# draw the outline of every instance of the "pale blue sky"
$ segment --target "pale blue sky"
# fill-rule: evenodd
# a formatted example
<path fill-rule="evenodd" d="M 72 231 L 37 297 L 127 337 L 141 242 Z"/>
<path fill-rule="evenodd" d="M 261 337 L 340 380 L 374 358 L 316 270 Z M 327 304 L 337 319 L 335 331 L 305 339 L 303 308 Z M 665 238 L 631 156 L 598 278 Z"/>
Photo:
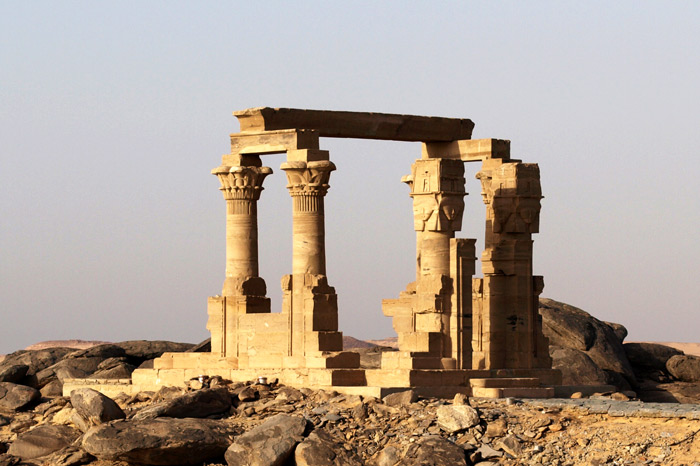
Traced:
<path fill-rule="evenodd" d="M 474 137 L 510 138 L 514 157 L 540 164 L 544 195 L 540 234 L 535 236 L 535 272 L 545 276 L 545 295 L 583 308 L 597 317 L 626 325 L 635 340 L 699 341 L 700 315 L 700 214 L 700 154 L 695 143 L 700 127 L 700 2 L 356 2 L 4 1 L 0 4 L 0 354 L 46 339 L 165 339 L 196 342 L 206 338 L 206 297 L 219 293 L 223 282 L 225 209 L 216 178 L 209 174 L 228 150 L 228 134 L 239 130 L 231 111 L 258 106 L 370 111 L 470 118 L 476 123 Z M 396 297 L 414 275 L 411 200 L 400 178 L 420 154 L 420 144 L 323 139 L 336 166 L 327 200 L 328 278 L 339 294 L 341 331 L 359 338 L 392 335 L 390 319 L 381 314 L 380 299 Z M 259 202 L 261 269 L 276 311 L 280 308 L 279 278 L 291 269 L 291 203 L 280 166 L 282 155 L 264 159 L 274 171 Z M 482 248 L 484 212 L 474 166 L 468 165 L 466 213 L 462 237 L 475 237 Z"/>

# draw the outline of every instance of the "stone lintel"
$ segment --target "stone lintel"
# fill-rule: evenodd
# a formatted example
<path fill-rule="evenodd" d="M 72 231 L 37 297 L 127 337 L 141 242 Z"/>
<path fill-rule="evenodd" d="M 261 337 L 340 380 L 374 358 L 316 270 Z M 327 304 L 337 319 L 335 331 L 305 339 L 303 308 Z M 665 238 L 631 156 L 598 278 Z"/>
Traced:
<path fill-rule="evenodd" d="M 231 146 L 231 153 L 243 155 L 250 154 L 266 154 L 283 153 L 290 150 L 307 149 L 319 149 L 319 132 L 314 130 L 300 129 L 284 129 L 286 130 L 239 133 L 230 134 Z"/>
<path fill-rule="evenodd" d="M 422 159 L 438 158 L 457 159 L 465 162 L 476 161 L 482 161 L 486 159 L 510 159 L 510 141 L 508 140 L 487 138 L 489 139 L 473 139 L 460 140 L 449 142 L 424 142 L 422 145 Z"/>
<path fill-rule="evenodd" d="M 311 110 L 283 108 L 258 107 L 234 112 L 234 116 L 240 121 L 241 133 L 295 129 L 317 130 L 320 137 L 333 137 L 424 142 L 444 142 L 471 138 L 474 123 L 468 119 L 463 119 L 363 112 Z"/>

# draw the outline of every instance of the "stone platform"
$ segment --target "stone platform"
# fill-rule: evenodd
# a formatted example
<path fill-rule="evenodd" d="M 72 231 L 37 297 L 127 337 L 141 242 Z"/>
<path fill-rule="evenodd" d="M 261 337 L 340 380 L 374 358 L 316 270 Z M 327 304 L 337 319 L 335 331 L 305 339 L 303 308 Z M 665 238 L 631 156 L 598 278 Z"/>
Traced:
<path fill-rule="evenodd" d="M 497 398 L 508 397 L 549 398 L 555 395 L 553 386 L 560 383 L 560 375 L 558 371 L 542 369 L 488 370 L 414 369 L 311 368 L 306 367 L 292 368 L 254 368 L 236 369 L 234 362 L 210 353 L 165 353 L 162 357 L 155 360 L 153 369 L 135 369 L 131 379 L 68 379 L 64 381 L 64 396 L 78 388 L 93 388 L 109 396 L 113 396 L 123 392 L 131 395 L 143 391 L 156 391 L 164 386 L 184 387 L 189 380 L 197 379 L 200 375 L 217 376 L 236 382 L 246 382 L 262 377 L 274 379 L 285 385 L 300 388 L 322 389 L 341 393 L 381 398 L 391 393 L 412 389 L 421 397 L 451 398 L 459 392 L 469 396 Z"/>

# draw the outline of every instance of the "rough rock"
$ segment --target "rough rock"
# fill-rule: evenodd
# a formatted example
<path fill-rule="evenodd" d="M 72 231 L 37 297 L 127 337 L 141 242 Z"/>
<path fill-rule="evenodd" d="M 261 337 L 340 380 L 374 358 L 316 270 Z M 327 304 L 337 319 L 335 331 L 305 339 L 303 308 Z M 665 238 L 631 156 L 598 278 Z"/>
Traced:
<path fill-rule="evenodd" d="M 539 311 L 543 319 L 543 333 L 549 338 L 550 344 L 584 351 L 601 369 L 615 372 L 622 375 L 631 385 L 636 383 L 635 375 L 619 338 L 611 327 L 582 310 L 564 303 L 541 297 L 539 304 Z"/>
<path fill-rule="evenodd" d="M 399 449 L 394 445 L 388 445 L 379 452 L 373 459 L 370 463 L 371 466 L 396 466 L 401 459 L 401 453 Z"/>
<path fill-rule="evenodd" d="M 409 447 L 401 462 L 401 466 L 442 466 L 447 465 L 454 466 L 467 465 L 464 449 L 448 440 L 438 436 L 427 436 L 422 438 L 417 442 Z"/>
<path fill-rule="evenodd" d="M 184 351 L 187 352 L 211 352 L 211 338 L 209 338 L 195 345 Z"/>
<path fill-rule="evenodd" d="M 91 378 L 102 379 L 126 379 L 131 378 L 131 374 L 137 368 L 132 365 L 125 362 L 121 362 L 107 368 L 98 369 L 90 375 Z"/>
<path fill-rule="evenodd" d="M 685 382 L 696 382 L 700 381 L 700 357 L 691 355 L 675 355 L 670 357 L 666 363 L 666 367 L 669 373 L 674 377 Z"/>
<path fill-rule="evenodd" d="M 609 326 L 613 331 L 620 342 L 623 343 L 625 339 L 628 335 L 628 331 L 624 325 L 617 323 L 610 322 L 604 321 L 603 323 Z"/>
<path fill-rule="evenodd" d="M 302 440 L 302 436 L 307 426 L 307 420 L 300 417 L 283 414 L 278 414 L 268 419 L 262 424 L 238 437 L 225 453 L 225 458 L 229 466 L 281 466 L 292 453 L 296 445 Z"/>
<path fill-rule="evenodd" d="M 57 466 L 77 466 L 91 463 L 95 458 L 83 450 L 76 446 L 71 445 L 55 452 L 47 456 L 44 461 L 44 465 Z"/>
<path fill-rule="evenodd" d="M 126 353 L 123 348 L 114 344 L 108 343 L 90 347 L 84 349 L 76 350 L 67 355 L 65 359 L 90 358 L 97 358 L 101 361 L 109 358 L 124 357 Z"/>
<path fill-rule="evenodd" d="M 123 411 L 112 399 L 93 389 L 87 388 L 73 390 L 70 395 L 70 401 L 77 414 L 82 417 L 86 424 L 90 426 L 98 425 L 112 420 L 123 419 L 126 417 Z"/>
<path fill-rule="evenodd" d="M 479 423 L 480 418 L 478 412 L 470 406 L 466 405 L 444 405 L 437 408 L 437 423 L 443 430 L 449 433 L 453 433 L 465 430 Z"/>
<path fill-rule="evenodd" d="M 401 392 L 393 393 L 388 395 L 383 398 L 384 403 L 389 406 L 396 407 L 406 406 L 418 400 L 417 394 L 412 390 L 406 390 Z"/>
<path fill-rule="evenodd" d="M 19 464 L 21 460 L 20 458 L 11 455 L 5 454 L 0 454 L 0 466 L 14 466 Z"/>
<path fill-rule="evenodd" d="M 138 365 L 143 361 L 159 357 L 166 352 L 184 352 L 196 346 L 189 343 L 184 343 L 165 341 L 133 340 L 115 343 L 114 345 L 124 350 L 124 354 L 132 365 Z"/>
<path fill-rule="evenodd" d="M 9 354 L 5 358 L 0 364 L 0 371 L 3 371 L 6 367 L 14 365 L 25 365 L 28 367 L 26 375 L 19 383 L 37 388 L 35 374 L 61 360 L 68 354 L 75 351 L 73 348 L 54 347 L 45 349 L 28 351 L 29 350 L 22 350 Z"/>
<path fill-rule="evenodd" d="M 82 448 L 92 455 L 102 460 L 115 460 L 152 465 L 199 464 L 222 456 L 233 440 L 233 430 L 222 421 L 202 419 L 187 419 L 160 418 L 141 421 L 125 420 L 115 421 L 91 428 L 83 437 Z"/>
<path fill-rule="evenodd" d="M 18 410 L 25 407 L 34 401 L 40 398 L 40 392 L 33 388 L 27 386 L 6 382 L 0 382 L 0 407 L 13 410 Z"/>
<path fill-rule="evenodd" d="M 70 355 L 55 364 L 36 373 L 36 383 L 38 388 L 42 387 L 52 381 L 57 379 L 62 382 L 66 379 L 71 378 L 81 378 L 86 377 L 95 371 L 103 359 L 99 357 L 69 357 Z M 79 352 L 90 351 L 89 350 L 79 350 Z"/>
<path fill-rule="evenodd" d="M 549 351 L 552 361 L 552 368 L 561 370 L 562 374 L 562 385 L 600 385 L 608 383 L 608 377 L 605 371 L 599 368 L 587 354 L 586 352 L 575 349 L 551 345 Z"/>
<path fill-rule="evenodd" d="M 629 360 L 636 372 L 651 370 L 666 370 L 666 363 L 672 356 L 685 354 L 683 352 L 675 348 L 669 346 L 653 343 L 626 343 L 623 346 Z"/>
<path fill-rule="evenodd" d="M 19 383 L 26 375 L 29 368 L 27 365 L 21 364 L 13 364 L 9 365 L 0 365 L 0 382 Z"/>
<path fill-rule="evenodd" d="M 500 439 L 499 439 L 494 443 L 498 448 L 512 456 L 516 458 L 520 456 L 522 452 L 522 447 L 521 442 L 516 436 L 512 435 L 508 435 Z"/>
<path fill-rule="evenodd" d="M 172 399 L 155 404 L 142 410 L 133 417 L 135 419 L 153 419 L 159 417 L 184 418 L 204 418 L 210 416 L 229 412 L 231 405 L 231 397 L 227 389 L 223 388 L 217 388 L 215 389 L 203 389 L 187 393 Z"/>
<path fill-rule="evenodd" d="M 8 450 L 8 454 L 27 460 L 45 456 L 70 445 L 80 435 L 77 430 L 67 426 L 60 426 L 48 424 L 40 425 L 17 436 L 17 438 L 10 446 Z"/>
<path fill-rule="evenodd" d="M 42 397 L 55 397 L 62 396 L 63 390 L 63 384 L 60 380 L 56 379 L 48 383 L 41 388 L 40 391 Z"/>
<path fill-rule="evenodd" d="M 296 466 L 363 466 L 362 461 L 353 452 L 345 450 L 342 444 L 332 439 L 328 432 L 322 429 L 318 429 L 313 432 L 297 446 L 294 452 L 294 458 Z"/>

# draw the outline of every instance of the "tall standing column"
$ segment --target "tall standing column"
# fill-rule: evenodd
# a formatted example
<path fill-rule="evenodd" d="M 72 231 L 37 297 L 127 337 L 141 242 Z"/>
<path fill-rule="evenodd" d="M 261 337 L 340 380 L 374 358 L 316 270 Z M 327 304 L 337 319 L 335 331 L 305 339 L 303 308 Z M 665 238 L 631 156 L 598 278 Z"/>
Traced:
<path fill-rule="evenodd" d="M 264 280 L 258 276 L 258 245 L 257 202 L 263 189 L 262 184 L 266 176 L 273 172 L 269 167 L 262 167 L 258 156 L 242 156 L 238 158 L 241 165 L 229 165 L 225 164 L 214 169 L 212 173 L 218 177 L 227 207 L 226 222 L 226 268 L 222 296 L 210 297 L 208 303 L 208 318 L 207 327 L 211 333 L 211 341 L 212 353 L 227 357 L 240 357 L 239 338 L 239 316 L 243 314 L 270 312 L 270 300 L 266 296 L 266 286 Z"/>
<path fill-rule="evenodd" d="M 293 200 L 293 255 L 292 274 L 283 281 L 286 297 L 286 308 L 282 310 L 289 314 L 291 332 L 289 338 L 289 355 L 298 360 L 289 363 L 302 366 L 309 361 L 305 358 L 317 356 L 324 351 L 342 351 L 342 333 L 338 332 L 337 296 L 333 287 L 329 286 L 326 278 L 324 197 L 328 191 L 330 174 L 336 166 L 328 160 L 328 152 L 319 150 L 299 150 L 287 152 L 288 161 L 280 167 L 286 172 L 288 183 L 287 187 Z"/>
<path fill-rule="evenodd" d="M 286 172 L 288 180 L 287 187 L 293 200 L 293 255 L 292 274 L 301 274 L 326 275 L 324 198 L 329 188 L 329 180 L 331 171 L 335 170 L 335 165 L 327 160 L 306 162 L 302 161 L 292 161 L 282 164 L 281 169 Z"/>
<path fill-rule="evenodd" d="M 401 180 L 410 185 L 413 202 L 414 226 L 417 237 L 417 279 L 413 296 L 412 314 L 408 320 L 401 302 L 393 312 L 389 301 L 385 307 L 385 314 L 394 316 L 394 326 L 399 336 L 399 351 L 424 353 L 436 358 L 453 358 L 451 326 L 451 316 L 457 313 L 458 309 L 451 309 L 454 284 L 451 279 L 451 258 L 455 231 L 461 230 L 465 190 L 464 167 L 462 160 L 438 159 L 419 159 L 412 166 L 412 173 Z M 443 361 L 448 365 L 455 362 Z"/>
<path fill-rule="evenodd" d="M 263 189 L 262 184 L 266 176 L 273 172 L 269 167 L 242 166 L 219 166 L 211 172 L 219 178 L 222 192 L 227 203 L 226 230 L 226 276 L 223 289 L 223 296 L 243 294 L 243 285 L 247 280 L 258 277 L 258 238 L 257 215 L 257 202 Z"/>

